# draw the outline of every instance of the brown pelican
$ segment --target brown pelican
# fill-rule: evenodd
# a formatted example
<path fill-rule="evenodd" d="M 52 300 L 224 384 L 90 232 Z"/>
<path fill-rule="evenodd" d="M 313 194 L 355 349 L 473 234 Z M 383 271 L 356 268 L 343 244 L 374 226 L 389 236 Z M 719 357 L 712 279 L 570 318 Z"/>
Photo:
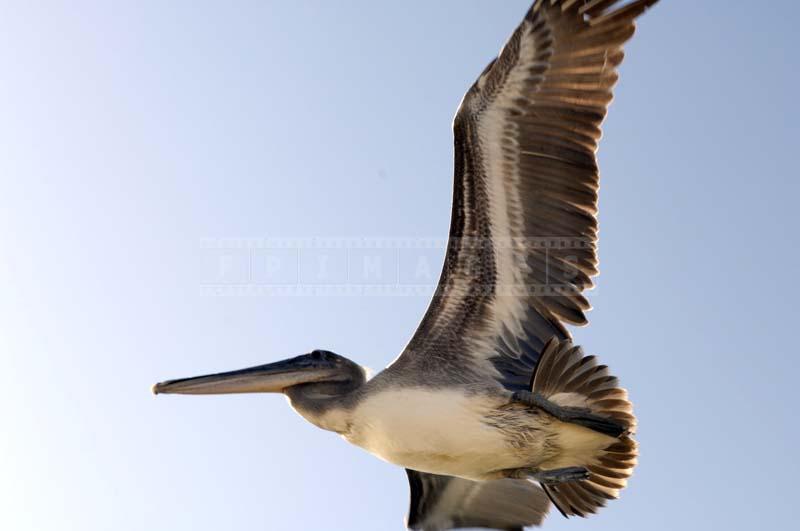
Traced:
<path fill-rule="evenodd" d="M 537 0 L 503 48 L 464 96 L 454 120 L 455 185 L 448 250 L 437 290 L 419 328 L 398 358 L 371 380 L 359 364 L 322 349 L 287 360 L 232 372 L 162 382 L 153 387 L 156 394 L 284 393 L 296 411 L 316 426 L 336 433 L 382 459 L 406 468 L 412 494 L 407 526 L 424 531 L 468 527 L 518 530 L 541 523 L 551 503 L 565 516 L 586 516 L 618 496 L 636 464 L 637 447 L 632 437 L 636 422 L 627 394 L 605 367 L 573 345 L 565 325 L 584 325 L 589 304 L 583 294 L 598 271 L 596 254 L 598 169 L 595 154 L 626 41 L 634 34 L 634 20 L 658 0 L 640 0 L 622 4 L 615 0 Z"/>

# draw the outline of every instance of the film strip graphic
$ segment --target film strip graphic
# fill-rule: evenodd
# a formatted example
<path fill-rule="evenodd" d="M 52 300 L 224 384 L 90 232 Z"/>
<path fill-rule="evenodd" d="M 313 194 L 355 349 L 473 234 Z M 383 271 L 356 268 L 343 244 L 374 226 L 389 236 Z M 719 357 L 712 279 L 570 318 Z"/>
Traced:
<path fill-rule="evenodd" d="M 429 296 L 437 287 L 443 269 L 477 279 L 471 286 L 471 293 L 478 295 L 493 294 L 499 296 L 543 296 L 562 295 L 579 291 L 574 282 L 578 274 L 578 259 L 595 244 L 588 239 L 569 237 L 537 237 L 496 240 L 469 238 L 452 240 L 440 238 L 209 238 L 202 240 L 199 248 L 201 289 L 204 295 L 215 296 Z M 527 273 L 514 275 L 513 281 L 501 281 L 502 275 L 486 273 L 495 269 L 495 257 L 500 254 L 512 270 Z"/>

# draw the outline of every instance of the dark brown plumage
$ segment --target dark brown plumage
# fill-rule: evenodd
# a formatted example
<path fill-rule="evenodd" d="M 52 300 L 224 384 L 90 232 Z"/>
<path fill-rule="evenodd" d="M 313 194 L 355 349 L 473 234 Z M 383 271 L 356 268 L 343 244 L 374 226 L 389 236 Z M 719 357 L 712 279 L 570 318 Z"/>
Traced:
<path fill-rule="evenodd" d="M 536 1 L 501 51 L 466 94 L 454 120 L 455 178 L 449 244 L 438 289 L 415 335 L 395 366 L 427 366 L 426 353 L 437 352 L 436 371 L 445 371 L 449 362 L 463 369 L 496 355 L 499 345 L 511 335 L 534 344 L 539 353 L 549 338 L 568 339 L 565 324 L 584 325 L 590 305 L 582 292 L 592 287 L 592 279 L 597 273 L 597 222 L 599 174 L 595 153 L 623 54 L 623 44 L 633 35 L 635 19 L 658 0 L 640 0 L 621 6 L 619 1 L 543 0 Z M 532 366 L 521 367 L 511 359 L 510 363 L 527 374 L 502 374 L 509 378 L 529 377 Z M 476 343 L 493 348 L 482 354 L 474 352 Z M 521 355 L 513 350 L 504 357 Z"/>

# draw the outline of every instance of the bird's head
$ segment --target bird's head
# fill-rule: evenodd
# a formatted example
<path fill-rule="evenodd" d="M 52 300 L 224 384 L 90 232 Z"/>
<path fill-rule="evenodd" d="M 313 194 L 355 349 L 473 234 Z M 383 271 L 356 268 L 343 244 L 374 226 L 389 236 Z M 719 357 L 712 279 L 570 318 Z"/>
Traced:
<path fill-rule="evenodd" d="M 344 357 L 328 351 L 314 350 L 313 352 L 285 360 L 235 371 L 164 381 L 153 386 L 153 394 L 189 394 L 196 395 L 254 393 L 284 393 L 293 400 L 295 396 L 304 396 L 322 398 L 331 398 L 347 394 L 361 386 L 365 381 L 366 377 L 364 368 Z"/>

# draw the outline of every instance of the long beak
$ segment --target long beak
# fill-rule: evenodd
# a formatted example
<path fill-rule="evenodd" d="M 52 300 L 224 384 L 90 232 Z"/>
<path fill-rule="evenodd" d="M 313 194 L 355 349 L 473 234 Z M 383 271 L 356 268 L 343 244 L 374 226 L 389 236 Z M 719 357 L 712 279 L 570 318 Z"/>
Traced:
<path fill-rule="evenodd" d="M 167 381 L 155 384 L 152 388 L 153 394 L 189 394 L 200 395 L 246 393 L 278 393 L 294 385 L 310 382 L 319 381 L 331 373 L 327 370 L 314 368 L 303 362 L 302 357 L 235 371 Z"/>

